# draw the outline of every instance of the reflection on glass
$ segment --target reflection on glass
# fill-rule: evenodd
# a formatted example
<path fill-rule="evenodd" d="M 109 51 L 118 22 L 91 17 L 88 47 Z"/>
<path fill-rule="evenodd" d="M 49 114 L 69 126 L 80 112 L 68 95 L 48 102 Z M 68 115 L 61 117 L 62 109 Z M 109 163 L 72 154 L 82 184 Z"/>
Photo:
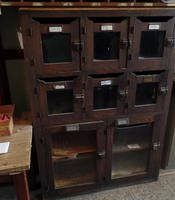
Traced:
<path fill-rule="evenodd" d="M 53 164 L 54 176 L 54 180 L 55 188 L 65 187 L 72 186 L 79 184 L 84 184 L 91 183 L 95 182 L 96 178 L 96 159 L 94 158 L 89 158 L 85 159 L 74 159 L 63 162 L 56 162 L 56 160 Z"/>
<path fill-rule="evenodd" d="M 139 57 L 140 58 L 147 58 L 158 57 L 162 57 L 163 55 L 164 47 L 165 33 L 167 32 L 163 31 L 143 31 L 141 34 L 140 50 Z"/>
<path fill-rule="evenodd" d="M 53 134 L 51 138 L 52 155 L 54 179 L 55 188 L 66 187 L 75 185 L 80 184 L 93 183 L 96 179 L 96 136 L 95 131 L 82 131 L 64 132 L 65 131 Z"/>
<path fill-rule="evenodd" d="M 134 175 L 138 173 L 142 173 L 146 171 L 147 171 L 148 161 L 149 157 L 149 153 L 151 145 L 152 137 L 152 126 L 149 122 L 149 124 L 135 125 L 128 126 L 115 129 L 113 137 L 112 156 L 112 173 L 111 175 L 112 179 L 118 178 L 121 177 Z"/>
<path fill-rule="evenodd" d="M 50 33 L 48 34 L 43 34 L 41 35 L 42 43 L 43 55 L 44 63 L 55 63 L 66 62 L 70 62 L 72 61 L 71 48 L 71 35 L 67 33 Z"/>
<path fill-rule="evenodd" d="M 74 111 L 73 106 L 73 91 L 72 89 L 68 89 L 66 90 L 60 90 L 48 91 L 47 94 L 48 112 L 49 115 L 55 114 L 68 113 L 69 113 Z"/>
<path fill-rule="evenodd" d="M 143 84 L 139 84 L 137 85 L 136 96 L 135 105 L 139 105 L 152 104 L 156 104 L 157 100 L 158 87 L 158 83 L 141 83 Z"/>
<path fill-rule="evenodd" d="M 110 60 L 119 59 L 120 40 L 120 33 L 118 32 L 95 32 L 94 35 L 94 59 L 97 60 Z"/>
<path fill-rule="evenodd" d="M 117 107 L 118 90 L 118 87 L 116 86 L 102 86 L 98 87 L 95 87 L 94 90 L 94 109 L 98 109 L 113 108 Z"/>

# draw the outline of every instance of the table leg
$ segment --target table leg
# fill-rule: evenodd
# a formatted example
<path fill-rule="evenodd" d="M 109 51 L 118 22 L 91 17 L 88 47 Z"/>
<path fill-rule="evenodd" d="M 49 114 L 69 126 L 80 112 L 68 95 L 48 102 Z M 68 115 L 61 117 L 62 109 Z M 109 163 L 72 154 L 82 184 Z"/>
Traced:
<path fill-rule="evenodd" d="M 27 179 L 26 172 L 22 172 L 22 173 L 14 175 L 13 176 L 13 180 L 16 192 L 17 198 L 17 200 L 30 200 L 30 197 L 29 192 Z"/>

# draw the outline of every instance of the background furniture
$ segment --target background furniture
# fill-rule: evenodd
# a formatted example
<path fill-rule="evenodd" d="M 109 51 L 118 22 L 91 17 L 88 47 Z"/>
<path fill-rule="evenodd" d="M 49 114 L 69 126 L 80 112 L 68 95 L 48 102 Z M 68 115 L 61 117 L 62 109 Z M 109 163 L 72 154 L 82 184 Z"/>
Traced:
<path fill-rule="evenodd" d="M 8 175 L 12 177 L 16 191 L 17 199 L 20 200 L 29 200 L 30 198 L 28 187 L 27 179 L 26 175 L 26 171 L 30 169 L 31 146 L 32 136 L 32 126 L 30 125 L 26 125 L 22 124 L 24 125 L 15 125 L 14 129 L 14 133 L 10 136 L 8 136 L 0 137 L 0 142 L 10 142 L 9 151 L 7 154 L 1 154 L 0 157 L 0 175 Z"/>

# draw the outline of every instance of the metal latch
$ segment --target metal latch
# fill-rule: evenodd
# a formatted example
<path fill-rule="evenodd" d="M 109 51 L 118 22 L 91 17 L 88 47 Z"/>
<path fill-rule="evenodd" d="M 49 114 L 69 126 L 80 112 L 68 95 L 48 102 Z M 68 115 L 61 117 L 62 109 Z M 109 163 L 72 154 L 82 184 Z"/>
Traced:
<path fill-rule="evenodd" d="M 105 151 L 101 151 L 103 152 L 98 152 L 98 154 L 97 154 L 100 159 L 104 158 L 106 154 Z"/>
<path fill-rule="evenodd" d="M 167 38 L 165 43 L 166 45 L 166 46 L 170 47 L 174 47 L 175 45 L 175 38 Z"/>
<path fill-rule="evenodd" d="M 79 51 L 79 50 L 83 50 L 84 48 L 84 41 L 74 41 L 72 44 L 74 50 Z"/>
<path fill-rule="evenodd" d="M 158 150 L 160 147 L 160 142 L 157 142 L 153 143 L 153 150 Z"/>
<path fill-rule="evenodd" d="M 75 97 L 76 101 L 77 100 L 83 101 L 85 97 L 84 94 L 76 94 Z"/>
<path fill-rule="evenodd" d="M 168 91 L 168 87 L 160 87 L 160 91 L 159 89 L 160 95 L 166 95 Z"/>
<path fill-rule="evenodd" d="M 121 98 L 126 98 L 128 95 L 128 90 L 120 90 L 119 93 Z"/>

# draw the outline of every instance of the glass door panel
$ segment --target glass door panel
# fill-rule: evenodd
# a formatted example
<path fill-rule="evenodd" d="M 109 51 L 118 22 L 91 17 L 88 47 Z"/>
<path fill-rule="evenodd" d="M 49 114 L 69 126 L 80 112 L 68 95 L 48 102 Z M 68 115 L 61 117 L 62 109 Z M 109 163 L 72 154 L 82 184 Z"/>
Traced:
<path fill-rule="evenodd" d="M 86 47 L 87 61 L 88 73 L 91 74 L 96 74 L 113 73 L 120 72 L 124 70 L 126 66 L 126 57 L 128 40 L 127 29 L 128 19 L 123 17 L 109 17 L 103 18 L 105 17 L 100 17 L 96 18 L 92 17 L 88 18 L 86 23 L 88 28 L 87 31 L 87 49 Z"/>
<path fill-rule="evenodd" d="M 120 112 L 120 114 L 124 112 L 124 104 L 126 103 L 127 99 L 127 85 L 126 87 L 127 82 L 123 74 L 119 74 L 107 78 L 107 76 L 99 75 L 89 76 L 88 79 L 86 91 L 86 99 L 87 99 L 85 108 L 86 106 L 87 112 L 86 110 L 87 117 L 97 119 L 109 117 L 115 117 L 117 113 L 118 115 Z"/>
<path fill-rule="evenodd" d="M 129 34 L 132 41 L 133 39 L 132 44 L 129 49 L 129 54 L 131 59 L 129 59 L 128 63 L 128 67 L 129 67 L 133 70 L 141 71 L 144 70 L 153 70 L 164 69 L 168 67 L 168 63 L 170 52 L 172 47 L 169 42 L 173 36 L 174 17 L 158 16 L 148 16 L 146 17 L 136 17 L 133 26 L 133 32 Z"/>
<path fill-rule="evenodd" d="M 148 169 L 149 159 L 152 141 L 152 123 L 147 123 L 149 124 L 134 125 L 117 128 L 115 130 L 113 136 L 112 157 L 112 169 L 111 178 L 114 179 L 122 177 L 130 176 L 135 175 L 139 173 L 143 173 L 147 171 Z"/>
<path fill-rule="evenodd" d="M 55 188 L 65 187 L 69 187 L 74 185 L 83 184 L 94 183 L 96 180 L 96 154 L 97 150 L 96 137 L 96 131 L 75 131 L 73 132 L 64 132 L 57 134 L 53 134 L 51 140 L 51 147 L 53 167 L 53 172 Z"/>
<path fill-rule="evenodd" d="M 95 32 L 94 35 L 94 60 L 112 60 L 119 59 L 119 55 L 120 49 L 119 50 L 120 44 L 120 33 L 118 32 Z"/>
<path fill-rule="evenodd" d="M 36 66 L 36 70 L 39 75 L 51 77 L 52 76 L 61 76 L 78 75 L 80 71 L 80 44 L 81 44 L 79 32 L 79 18 L 34 18 L 33 33 L 34 37 L 33 42 L 34 50 L 33 48 L 34 56 L 34 60 L 33 62 Z"/>
<path fill-rule="evenodd" d="M 102 86 L 100 87 L 95 87 L 94 90 L 94 109 L 101 109 L 114 108 L 118 107 L 117 100 L 118 102 L 119 95 L 118 86 Z"/>
<path fill-rule="evenodd" d="M 42 119 L 43 123 L 46 124 L 60 124 L 65 123 L 68 121 L 73 123 L 74 122 L 79 119 L 80 120 L 82 116 L 83 112 L 84 96 L 81 79 L 77 77 L 70 77 L 68 78 L 48 78 L 38 79 L 39 85 L 39 89 L 40 93 L 39 98 L 41 107 Z"/>
<path fill-rule="evenodd" d="M 65 33 L 51 33 L 47 34 L 43 34 L 41 35 L 42 43 L 43 55 L 44 63 L 55 63 L 70 62 L 72 61 L 71 46 L 71 34 Z"/>
<path fill-rule="evenodd" d="M 73 89 L 69 89 L 65 90 L 61 90 L 49 91 L 47 93 L 48 111 L 49 116 L 50 115 L 66 113 L 70 113 L 74 112 L 74 108 L 73 101 L 74 103 Z"/>
<path fill-rule="evenodd" d="M 157 103 L 158 89 L 159 83 L 140 83 L 142 84 L 137 84 L 136 94 L 135 105 L 144 105 L 155 104 Z"/>
<path fill-rule="evenodd" d="M 165 40 L 166 31 L 144 31 L 141 33 L 140 50 L 139 57 L 140 59 L 145 58 L 162 57 L 164 52 L 164 48 Z"/>

